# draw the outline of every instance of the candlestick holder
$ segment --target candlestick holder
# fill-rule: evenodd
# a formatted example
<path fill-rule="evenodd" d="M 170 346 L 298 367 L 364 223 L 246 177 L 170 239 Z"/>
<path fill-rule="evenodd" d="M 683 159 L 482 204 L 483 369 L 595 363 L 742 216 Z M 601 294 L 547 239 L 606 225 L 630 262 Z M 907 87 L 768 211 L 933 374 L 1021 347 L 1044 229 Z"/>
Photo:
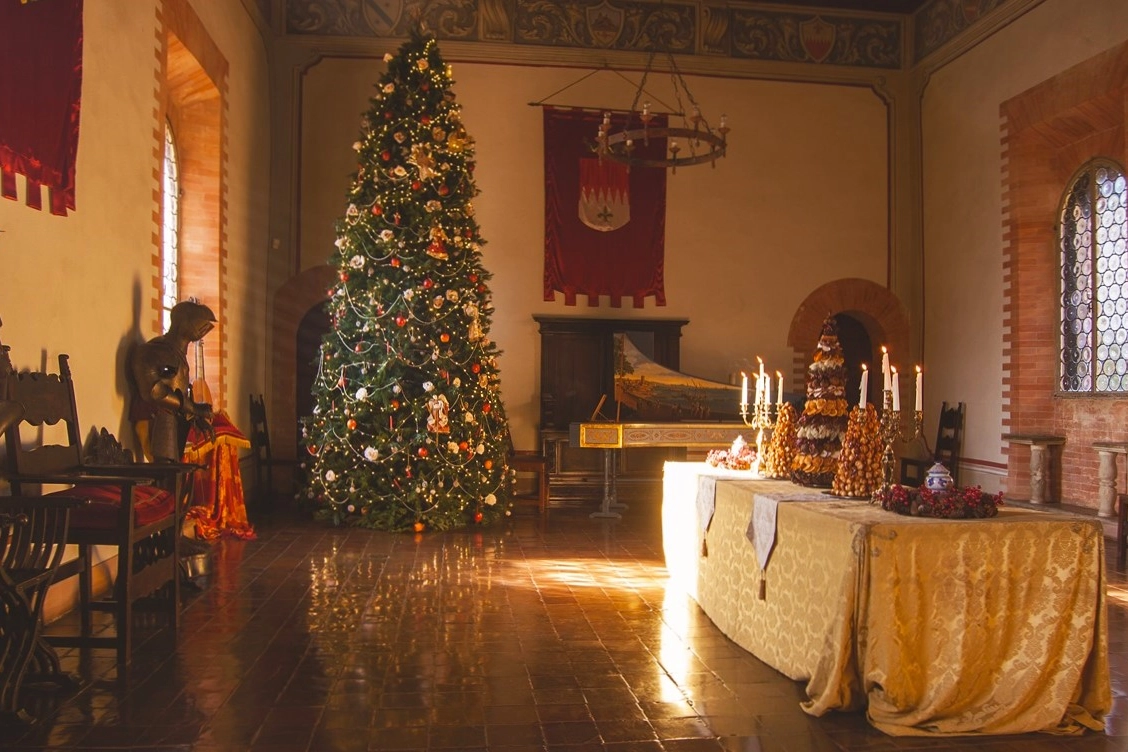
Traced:
<path fill-rule="evenodd" d="M 747 426 L 757 430 L 756 442 L 757 452 L 757 463 L 762 455 L 764 444 L 763 438 L 765 429 L 773 429 L 775 424 L 776 416 L 773 416 L 773 404 L 764 401 L 753 404 L 751 415 L 749 413 L 749 405 L 745 403 L 740 404 L 740 413 L 743 423 Z"/>
<path fill-rule="evenodd" d="M 923 424 L 923 411 L 915 410 L 911 430 L 907 433 L 901 428 L 901 410 L 894 410 L 892 402 L 893 394 L 891 389 L 885 389 L 884 393 L 883 408 L 880 420 L 880 434 L 883 446 L 882 465 L 882 484 L 871 500 L 872 504 L 888 492 L 893 484 L 893 474 L 895 462 L 895 453 L 893 448 L 895 441 L 908 442 L 921 435 Z"/>

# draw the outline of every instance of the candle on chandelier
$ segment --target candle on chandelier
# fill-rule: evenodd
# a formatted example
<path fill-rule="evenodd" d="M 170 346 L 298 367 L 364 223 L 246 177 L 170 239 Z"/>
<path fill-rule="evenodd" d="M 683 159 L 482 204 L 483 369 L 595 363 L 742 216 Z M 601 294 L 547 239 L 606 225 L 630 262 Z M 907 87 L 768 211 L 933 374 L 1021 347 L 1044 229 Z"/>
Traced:
<path fill-rule="evenodd" d="M 865 410 L 868 396 L 868 369 L 867 365 L 863 363 L 861 367 L 862 371 L 860 383 L 860 397 L 858 405 L 862 410 Z"/>
<path fill-rule="evenodd" d="M 921 368 L 918 364 L 916 367 L 916 376 L 915 389 L 916 393 L 915 398 L 915 408 L 916 412 L 922 412 L 922 406 L 923 402 L 922 397 L 922 385 L 923 381 Z"/>
<path fill-rule="evenodd" d="M 883 385 L 883 390 L 887 391 L 891 389 L 891 375 L 889 355 L 886 347 L 882 345 L 882 363 Z"/>
<path fill-rule="evenodd" d="M 746 408 L 748 404 L 748 375 L 746 372 L 742 372 L 742 380 L 741 393 L 740 406 Z"/>
<path fill-rule="evenodd" d="M 757 357 L 759 368 L 759 376 L 762 380 L 765 374 L 764 367 L 764 362 L 758 355 Z"/>
<path fill-rule="evenodd" d="M 892 408 L 894 412 L 900 412 L 899 375 L 896 368 L 892 366 L 891 374 Z"/>
<path fill-rule="evenodd" d="M 783 400 L 784 386 L 782 373 L 780 371 L 776 371 L 778 383 L 777 405 L 783 405 Z"/>

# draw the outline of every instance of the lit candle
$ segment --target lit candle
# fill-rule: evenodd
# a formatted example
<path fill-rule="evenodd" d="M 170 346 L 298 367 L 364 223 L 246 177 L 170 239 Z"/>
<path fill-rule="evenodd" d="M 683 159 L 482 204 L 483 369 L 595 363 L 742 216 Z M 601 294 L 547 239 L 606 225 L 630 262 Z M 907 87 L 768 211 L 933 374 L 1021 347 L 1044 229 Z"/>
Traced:
<path fill-rule="evenodd" d="M 892 407 L 894 412 L 900 412 L 899 374 L 894 366 L 891 370 Z"/>
<path fill-rule="evenodd" d="M 776 373 L 778 380 L 778 387 L 777 404 L 782 406 L 783 402 L 784 385 L 782 373 L 778 370 Z"/>
<path fill-rule="evenodd" d="M 915 410 L 918 412 L 922 412 L 922 369 L 918 364 L 916 367 L 916 376 L 915 389 L 916 393 L 915 398 Z"/>
<path fill-rule="evenodd" d="M 757 358 L 759 365 L 759 376 L 762 380 L 765 374 L 763 361 L 758 355 Z"/>
<path fill-rule="evenodd" d="M 862 369 L 862 373 L 860 383 L 860 397 L 858 405 L 863 410 L 865 410 L 868 396 L 868 369 L 867 365 L 863 363 L 861 367 Z"/>
<path fill-rule="evenodd" d="M 742 371 L 742 381 L 740 405 L 743 407 L 747 407 L 748 403 L 748 374 Z"/>
<path fill-rule="evenodd" d="M 764 383 L 763 377 L 758 375 L 756 378 L 756 389 L 755 404 L 759 405 L 763 403 Z"/>
<path fill-rule="evenodd" d="M 887 391 L 891 389 L 891 374 L 889 356 L 886 346 L 882 346 L 882 363 L 883 385 L 883 390 Z"/>

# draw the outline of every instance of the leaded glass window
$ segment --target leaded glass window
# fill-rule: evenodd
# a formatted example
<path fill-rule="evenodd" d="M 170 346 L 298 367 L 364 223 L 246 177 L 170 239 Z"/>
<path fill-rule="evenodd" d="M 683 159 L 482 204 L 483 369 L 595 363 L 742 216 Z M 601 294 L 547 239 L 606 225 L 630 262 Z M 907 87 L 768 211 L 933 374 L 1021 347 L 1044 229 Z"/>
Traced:
<path fill-rule="evenodd" d="M 163 183 L 162 228 L 162 247 L 161 251 L 162 265 L 161 291 L 162 331 L 167 332 L 170 325 L 171 309 L 179 301 L 179 214 L 180 180 L 177 152 L 171 124 L 166 121 L 162 176 Z"/>
<path fill-rule="evenodd" d="M 1064 392 L 1128 392 L 1128 235 L 1128 191 L 1123 168 L 1108 159 L 1096 159 L 1080 170 L 1065 195 L 1060 218 L 1061 286 L 1061 370 L 1060 389 Z"/>

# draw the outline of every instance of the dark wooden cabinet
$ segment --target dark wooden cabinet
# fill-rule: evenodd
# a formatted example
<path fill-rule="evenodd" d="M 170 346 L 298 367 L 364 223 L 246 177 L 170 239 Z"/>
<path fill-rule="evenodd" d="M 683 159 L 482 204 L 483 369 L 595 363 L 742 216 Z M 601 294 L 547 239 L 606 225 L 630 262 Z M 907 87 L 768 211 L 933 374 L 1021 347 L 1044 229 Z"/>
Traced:
<path fill-rule="evenodd" d="M 607 395 L 601 413 L 610 419 L 616 416 L 614 392 L 614 334 L 627 333 L 642 352 L 660 365 L 679 371 L 681 329 L 689 321 L 684 319 L 604 319 L 536 315 L 541 341 L 540 436 L 543 450 L 549 462 L 552 501 L 557 502 L 600 500 L 603 487 L 603 451 L 572 446 L 569 440 L 569 429 L 572 424 L 589 420 L 601 397 Z M 662 464 L 669 459 L 684 459 L 685 450 L 674 448 L 627 448 L 617 452 L 617 485 L 622 497 L 651 490 L 661 483 Z M 635 417 L 625 412 L 619 416 L 625 422 Z"/>

